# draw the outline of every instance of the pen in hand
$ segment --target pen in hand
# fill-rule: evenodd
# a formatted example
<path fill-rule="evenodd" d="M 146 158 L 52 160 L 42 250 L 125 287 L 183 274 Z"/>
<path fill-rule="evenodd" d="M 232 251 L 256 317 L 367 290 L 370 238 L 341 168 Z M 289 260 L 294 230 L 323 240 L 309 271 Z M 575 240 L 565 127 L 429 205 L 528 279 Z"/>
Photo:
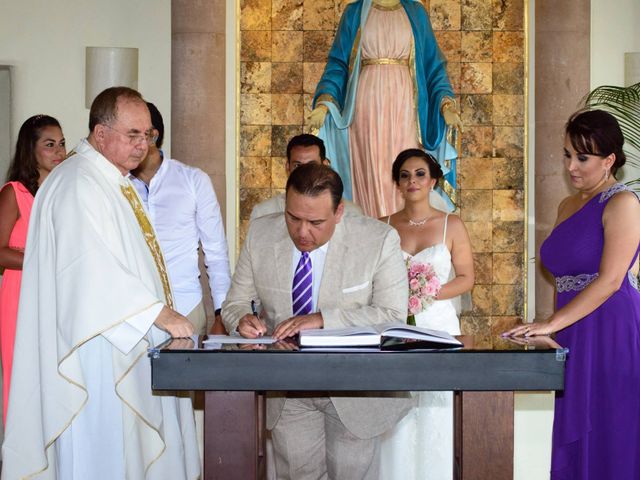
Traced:
<path fill-rule="evenodd" d="M 255 300 L 251 300 L 251 305 L 252 313 L 256 318 L 258 320 L 259 324 L 263 324 L 259 316 L 257 309 Z M 257 329 L 257 335 L 258 337 L 262 337 L 264 332 L 263 332 L 259 329 Z"/>

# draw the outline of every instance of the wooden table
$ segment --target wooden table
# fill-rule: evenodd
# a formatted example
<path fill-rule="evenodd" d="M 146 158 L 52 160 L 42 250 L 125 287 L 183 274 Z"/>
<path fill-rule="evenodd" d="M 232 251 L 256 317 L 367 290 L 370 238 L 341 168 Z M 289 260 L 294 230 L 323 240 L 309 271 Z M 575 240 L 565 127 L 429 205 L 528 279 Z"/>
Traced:
<path fill-rule="evenodd" d="M 360 351 L 326 351 L 240 350 L 234 345 L 215 350 L 203 348 L 201 336 L 196 342 L 182 339 L 168 343 L 150 351 L 152 366 L 152 387 L 157 390 L 205 390 L 205 479 L 243 479 L 261 478 L 264 472 L 264 397 L 258 392 L 273 391 L 455 391 L 455 478 L 464 480 L 511 479 L 513 475 L 513 391 L 561 390 L 563 386 L 566 351 L 551 341 L 543 339 L 524 346 L 496 339 L 496 349 L 474 349 L 469 338 L 464 339 L 465 348 L 455 350 L 388 352 L 374 350 Z"/>

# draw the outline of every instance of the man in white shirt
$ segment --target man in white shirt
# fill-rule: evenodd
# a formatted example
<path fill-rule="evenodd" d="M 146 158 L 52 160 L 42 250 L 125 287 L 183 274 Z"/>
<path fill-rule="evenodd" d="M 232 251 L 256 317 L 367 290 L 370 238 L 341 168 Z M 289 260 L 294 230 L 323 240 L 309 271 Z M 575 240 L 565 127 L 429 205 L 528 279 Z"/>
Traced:
<path fill-rule="evenodd" d="M 225 333 L 220 318 L 220 309 L 230 285 L 230 273 L 227 244 L 219 205 L 209 176 L 201 170 L 165 156 L 161 149 L 164 137 L 164 123 L 159 110 L 151 103 L 147 102 L 151 117 L 156 142 L 149 146 L 149 152 L 144 161 L 132 172 L 130 177 L 140 196 L 156 233 L 166 261 L 177 311 L 190 319 L 199 333 L 206 333 L 206 321 L 198 260 L 198 244 L 202 249 L 215 311 L 213 333 Z"/>
<path fill-rule="evenodd" d="M 107 480 L 122 479 L 196 480 L 201 474 L 191 399 L 165 395 L 153 395 L 148 350 L 169 338 L 192 336 L 194 325 L 173 309 L 171 290 L 160 248 L 136 192 L 126 176 L 143 160 L 153 136 L 148 109 L 139 92 L 125 87 L 114 87 L 101 92 L 92 103 L 89 122 L 90 134 L 43 183 L 34 202 L 25 253 L 7 426 L 3 450 L 2 478 L 77 479 Z"/>
<path fill-rule="evenodd" d="M 323 140 L 311 134 L 301 134 L 291 138 L 288 143 L 286 152 L 287 158 L 285 166 L 288 177 L 292 171 L 301 165 L 312 163 L 329 165 L 330 161 L 326 157 L 326 152 Z M 254 206 L 250 216 L 251 221 L 269 214 L 284 212 L 285 206 L 285 196 L 283 192 Z M 362 209 L 357 205 L 350 201 L 343 199 L 344 207 L 344 213 L 347 215 L 362 215 Z"/>

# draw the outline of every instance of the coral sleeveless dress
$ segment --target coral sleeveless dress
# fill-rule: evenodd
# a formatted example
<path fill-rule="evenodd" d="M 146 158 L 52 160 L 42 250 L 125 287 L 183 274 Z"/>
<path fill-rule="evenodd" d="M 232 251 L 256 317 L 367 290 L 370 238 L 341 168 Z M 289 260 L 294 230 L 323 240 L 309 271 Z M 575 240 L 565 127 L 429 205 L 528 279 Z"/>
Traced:
<path fill-rule="evenodd" d="M 13 352 L 16 328 L 16 322 L 22 274 L 22 270 L 5 269 L 0 286 L 0 351 L 2 364 L 3 380 L 3 423 L 6 419 L 12 366 Z M 1 188 L 5 189 L 10 184 L 13 188 L 20 215 L 15 224 L 9 240 L 9 247 L 17 249 L 24 250 L 26 243 L 28 224 L 34 197 L 21 182 L 9 182 Z"/>

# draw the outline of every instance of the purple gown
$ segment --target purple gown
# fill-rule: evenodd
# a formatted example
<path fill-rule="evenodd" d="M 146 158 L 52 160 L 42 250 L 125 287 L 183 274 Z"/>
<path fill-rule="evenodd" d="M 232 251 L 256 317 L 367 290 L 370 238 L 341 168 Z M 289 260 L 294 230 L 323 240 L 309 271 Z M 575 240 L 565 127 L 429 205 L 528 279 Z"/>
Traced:
<path fill-rule="evenodd" d="M 556 480 L 640 480 L 640 294 L 635 286 L 635 278 L 630 274 L 615 293 L 593 312 L 557 334 L 556 338 L 559 344 L 569 349 L 565 375 L 565 390 L 556 395 L 553 433 L 551 479 Z M 603 210 L 611 197 L 621 191 L 628 189 L 621 184 L 615 184 L 606 191 L 594 197 L 577 212 L 556 227 L 540 248 L 543 265 L 556 277 L 557 308 L 563 307 L 596 277 L 603 252 L 604 232 L 602 225 Z"/>

